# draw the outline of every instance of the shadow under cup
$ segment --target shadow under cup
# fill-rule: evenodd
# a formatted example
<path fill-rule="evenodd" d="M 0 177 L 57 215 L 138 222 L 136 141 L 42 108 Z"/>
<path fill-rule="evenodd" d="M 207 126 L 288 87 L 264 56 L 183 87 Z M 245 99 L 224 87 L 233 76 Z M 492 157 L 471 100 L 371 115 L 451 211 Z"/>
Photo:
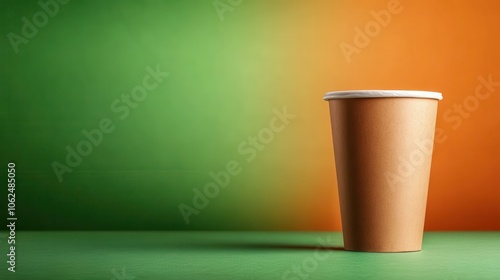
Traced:
<path fill-rule="evenodd" d="M 340 205 L 345 250 L 373 252 L 404 252 L 421 250 L 435 128 L 438 100 L 442 100 L 442 95 L 436 92 L 392 90 L 368 90 L 364 91 L 347 91 L 326 93 L 324 99 L 329 101 Z"/>

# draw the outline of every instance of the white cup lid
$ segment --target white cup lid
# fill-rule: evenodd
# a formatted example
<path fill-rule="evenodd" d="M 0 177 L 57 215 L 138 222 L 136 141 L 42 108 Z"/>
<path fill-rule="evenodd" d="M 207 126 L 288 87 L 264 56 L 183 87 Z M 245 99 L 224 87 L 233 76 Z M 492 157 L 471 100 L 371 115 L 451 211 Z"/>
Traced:
<path fill-rule="evenodd" d="M 338 99 L 361 98 L 378 98 L 399 97 L 422 98 L 427 98 L 441 100 L 443 99 L 442 94 L 438 92 L 425 91 L 409 90 L 347 90 L 345 91 L 335 91 L 326 93 L 323 98 L 325 100 Z"/>

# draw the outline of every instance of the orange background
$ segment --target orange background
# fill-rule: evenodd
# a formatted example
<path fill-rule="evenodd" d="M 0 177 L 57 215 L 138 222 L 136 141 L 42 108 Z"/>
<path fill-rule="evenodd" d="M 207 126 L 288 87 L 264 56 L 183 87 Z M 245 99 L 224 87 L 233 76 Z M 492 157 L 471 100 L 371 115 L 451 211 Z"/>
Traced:
<path fill-rule="evenodd" d="M 418 1 L 400 0 L 402 11 L 392 17 L 388 25 L 383 28 L 359 54 L 353 54 L 351 63 L 347 62 L 339 46 L 342 41 L 353 45 L 354 27 L 363 28 L 373 18 L 370 12 L 386 9 L 388 1 L 359 1 L 308 3 L 295 10 L 296 25 L 290 27 L 289 45 L 299 44 L 304 52 L 298 55 L 301 65 L 294 74 L 304 81 L 301 88 L 294 84 L 288 88 L 288 94 L 293 95 L 291 107 L 301 117 L 298 123 L 300 130 L 294 137 L 303 140 L 295 149 L 299 163 L 288 163 L 289 170 L 302 175 L 294 183 L 302 186 L 303 190 L 295 195 L 295 207 L 298 213 L 314 213 L 313 218 L 296 223 L 296 229 L 340 230 L 338 201 L 332 206 L 331 197 L 336 196 L 333 157 L 327 104 L 320 99 L 326 91 L 349 89 L 410 89 L 440 91 L 445 98 L 438 104 L 437 129 L 441 134 L 436 139 L 433 158 L 425 230 L 500 230 L 500 113 L 500 86 L 496 86 L 488 98 L 479 101 L 479 105 L 473 103 L 475 89 L 480 83 L 478 78 L 491 76 L 494 82 L 500 82 L 500 1 Z M 468 109 L 462 118 L 453 108 L 465 102 Z M 331 222 L 333 212 L 336 218 L 335 223 Z M 317 95 L 313 101 L 310 94 Z M 314 191 L 307 189 L 313 185 Z"/>

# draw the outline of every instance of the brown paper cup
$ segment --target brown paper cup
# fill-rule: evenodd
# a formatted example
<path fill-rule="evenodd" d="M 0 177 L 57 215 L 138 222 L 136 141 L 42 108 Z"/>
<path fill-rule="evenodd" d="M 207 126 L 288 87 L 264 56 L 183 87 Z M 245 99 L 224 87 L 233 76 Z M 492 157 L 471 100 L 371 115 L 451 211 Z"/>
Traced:
<path fill-rule="evenodd" d="M 379 90 L 375 91 L 348 91 L 327 93 L 324 99 L 329 101 L 341 213 L 345 250 L 375 252 L 404 252 L 421 250 L 429 179 L 438 101 L 442 99 L 441 93 L 417 91 L 394 91 Z"/>

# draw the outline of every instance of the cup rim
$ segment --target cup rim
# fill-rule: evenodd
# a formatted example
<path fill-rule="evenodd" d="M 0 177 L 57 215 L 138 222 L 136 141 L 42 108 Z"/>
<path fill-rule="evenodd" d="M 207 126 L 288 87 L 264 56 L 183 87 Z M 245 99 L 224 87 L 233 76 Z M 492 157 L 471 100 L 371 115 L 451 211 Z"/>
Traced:
<path fill-rule="evenodd" d="M 441 100 L 444 98 L 440 92 L 427 91 L 413 90 L 345 90 L 343 91 L 336 91 L 328 92 L 323 96 L 323 100 L 341 99 L 360 98 L 399 98 L 403 97 L 418 98 L 424 98 Z"/>

